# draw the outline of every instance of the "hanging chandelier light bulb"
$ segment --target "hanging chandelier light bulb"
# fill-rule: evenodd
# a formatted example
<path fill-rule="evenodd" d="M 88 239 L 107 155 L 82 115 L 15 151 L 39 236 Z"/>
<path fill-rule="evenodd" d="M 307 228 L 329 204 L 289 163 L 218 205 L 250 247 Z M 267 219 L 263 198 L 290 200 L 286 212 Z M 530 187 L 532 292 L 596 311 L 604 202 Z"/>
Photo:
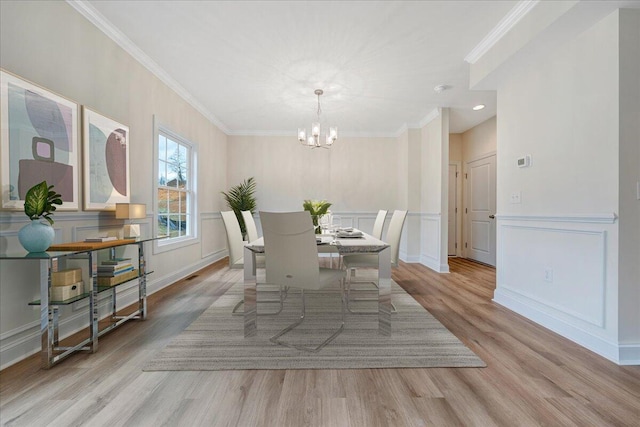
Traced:
<path fill-rule="evenodd" d="M 320 104 L 320 97 L 323 93 L 322 89 L 317 89 L 313 92 L 317 95 L 317 121 L 312 123 L 310 135 L 308 137 L 305 128 L 298 128 L 298 139 L 301 144 L 314 148 L 330 148 L 333 143 L 337 140 L 338 134 L 337 127 L 329 127 L 325 134 L 324 141 L 324 146 L 321 141 L 321 114 L 322 112 Z"/>

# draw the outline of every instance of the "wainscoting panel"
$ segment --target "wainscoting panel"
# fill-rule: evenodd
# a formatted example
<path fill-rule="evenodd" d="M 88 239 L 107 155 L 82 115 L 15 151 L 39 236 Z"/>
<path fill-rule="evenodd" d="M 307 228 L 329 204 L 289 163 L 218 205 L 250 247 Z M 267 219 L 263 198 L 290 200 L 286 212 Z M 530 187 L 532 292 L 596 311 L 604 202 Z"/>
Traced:
<path fill-rule="evenodd" d="M 201 259 L 212 257 L 216 259 L 220 259 L 228 255 L 226 236 L 226 233 L 220 212 L 209 212 L 201 214 L 200 219 L 201 247 Z"/>
<path fill-rule="evenodd" d="M 422 264 L 438 272 L 444 272 L 448 271 L 448 267 L 443 271 L 442 261 L 440 256 L 441 238 L 441 214 L 437 213 L 426 213 L 428 214 L 423 214 L 421 224 L 421 255 L 420 260 Z"/>
<path fill-rule="evenodd" d="M 606 254 L 605 249 L 606 231 L 596 231 L 561 229 L 512 225 L 504 225 L 499 255 L 504 259 L 505 254 L 509 254 L 509 263 L 503 261 L 501 275 L 504 280 L 504 289 L 512 291 L 576 318 L 602 328 L 604 324 L 604 305 Z M 526 251 L 521 250 L 525 241 Z"/>
<path fill-rule="evenodd" d="M 619 350 L 617 340 L 617 265 L 617 226 L 610 218 L 614 217 L 576 215 L 535 217 L 498 216 L 497 285 L 493 300 L 511 309 L 615 362 L 619 362 Z"/>

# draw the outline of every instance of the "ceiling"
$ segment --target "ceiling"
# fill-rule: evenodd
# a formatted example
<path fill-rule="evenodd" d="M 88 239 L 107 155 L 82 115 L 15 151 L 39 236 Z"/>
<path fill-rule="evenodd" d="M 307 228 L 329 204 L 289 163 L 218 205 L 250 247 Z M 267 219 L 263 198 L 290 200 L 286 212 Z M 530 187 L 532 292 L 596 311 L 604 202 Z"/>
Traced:
<path fill-rule="evenodd" d="M 261 135 L 295 135 L 297 127 L 310 127 L 317 107 L 314 89 L 324 89 L 321 102 L 324 118 L 344 136 L 394 136 L 406 127 L 416 127 L 438 107 L 450 107 L 450 131 L 460 133 L 496 115 L 496 94 L 492 91 L 468 91 L 469 65 L 464 59 L 516 5 L 518 1 L 390 1 L 386 2 L 340 1 L 289 2 L 273 1 L 250 2 L 216 1 L 109 1 L 89 0 L 82 2 L 86 11 L 109 29 L 109 34 L 173 87 L 228 134 Z M 437 94 L 433 88 L 438 85 L 447 85 L 451 88 Z M 481 102 L 488 107 L 476 113 L 470 109 Z"/>

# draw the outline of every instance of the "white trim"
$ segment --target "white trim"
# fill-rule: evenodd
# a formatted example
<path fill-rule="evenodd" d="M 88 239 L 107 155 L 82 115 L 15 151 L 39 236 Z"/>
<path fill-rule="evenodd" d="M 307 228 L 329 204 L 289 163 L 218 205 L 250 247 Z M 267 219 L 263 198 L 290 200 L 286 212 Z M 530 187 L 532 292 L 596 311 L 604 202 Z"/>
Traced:
<path fill-rule="evenodd" d="M 431 111 L 419 122 L 418 127 L 422 128 L 435 119 L 440 115 L 440 108 L 436 108 Z"/>
<path fill-rule="evenodd" d="M 635 344 L 619 344 L 619 365 L 640 365 L 640 342 Z"/>
<path fill-rule="evenodd" d="M 500 21 L 464 59 L 467 63 L 474 64 L 485 54 L 503 37 L 525 16 L 536 6 L 539 0 L 522 0 L 513 7 Z"/>
<path fill-rule="evenodd" d="M 529 221 L 552 222 L 562 222 L 585 223 L 593 223 L 612 224 L 616 222 L 617 216 L 615 213 L 602 213 L 600 214 L 556 214 L 552 215 L 548 214 L 540 214 L 536 215 L 528 214 L 496 214 L 497 219 L 505 221 Z"/>
<path fill-rule="evenodd" d="M 223 123 L 210 111 L 203 105 L 175 80 L 150 57 L 145 53 L 88 2 L 85 0 L 66 0 L 68 4 L 72 7 L 124 50 L 182 98 L 211 122 L 226 134 L 229 134 L 229 128 Z"/>
<path fill-rule="evenodd" d="M 527 318 L 552 331 L 582 346 L 615 363 L 619 363 L 619 350 L 622 346 L 617 345 L 602 338 L 594 335 L 548 313 L 543 312 L 522 302 L 514 295 L 509 295 L 498 288 L 496 288 L 493 301 L 498 304 Z M 637 350 L 637 346 L 632 346 L 632 350 Z M 630 356 L 628 362 L 633 362 Z"/>

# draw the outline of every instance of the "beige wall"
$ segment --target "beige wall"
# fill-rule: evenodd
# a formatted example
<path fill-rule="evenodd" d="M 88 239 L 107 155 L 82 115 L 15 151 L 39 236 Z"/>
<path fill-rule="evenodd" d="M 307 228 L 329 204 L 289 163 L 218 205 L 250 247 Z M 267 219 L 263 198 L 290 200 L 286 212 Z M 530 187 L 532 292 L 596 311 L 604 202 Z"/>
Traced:
<path fill-rule="evenodd" d="M 0 2 L 0 67 L 131 127 L 130 160 L 131 201 L 147 204 L 147 219 L 141 221 L 143 235 L 150 236 L 152 232 L 153 196 L 153 120 L 155 115 L 179 134 L 197 144 L 199 157 L 198 182 L 198 227 L 201 239 L 177 250 L 149 255 L 147 269 L 155 272 L 149 279 L 149 292 L 154 291 L 224 255 L 225 246 L 224 232 L 214 214 L 223 206 L 218 192 L 226 188 L 227 150 L 226 135 L 72 8 L 66 2 L 51 1 L 47 2 Z M 37 266 L 3 260 L 0 266 L 0 334 L 3 365 L 39 348 L 39 310 L 26 305 L 39 297 Z M 55 212 L 56 243 L 81 240 L 90 235 L 122 228 L 122 221 L 114 221 L 112 213 L 80 212 Z M 0 217 L 0 245 L 4 248 L 19 245 L 16 235 L 18 229 L 28 221 L 22 212 L 1 212 Z M 63 333 L 72 331 L 84 322 L 84 306 L 62 309 Z M 135 291 L 128 288 L 121 291 L 124 301 L 133 300 Z"/>
<path fill-rule="evenodd" d="M 299 210 L 304 199 L 324 199 L 333 203 L 332 212 L 376 212 L 380 209 L 393 210 L 407 202 L 398 199 L 398 183 L 400 179 L 406 180 L 399 171 L 401 164 L 398 155 L 403 145 L 395 138 L 364 138 L 342 137 L 329 149 L 311 149 L 298 143 L 294 137 L 258 136 L 228 136 L 228 184 L 233 185 L 253 175 L 257 180 L 258 210 Z"/>

